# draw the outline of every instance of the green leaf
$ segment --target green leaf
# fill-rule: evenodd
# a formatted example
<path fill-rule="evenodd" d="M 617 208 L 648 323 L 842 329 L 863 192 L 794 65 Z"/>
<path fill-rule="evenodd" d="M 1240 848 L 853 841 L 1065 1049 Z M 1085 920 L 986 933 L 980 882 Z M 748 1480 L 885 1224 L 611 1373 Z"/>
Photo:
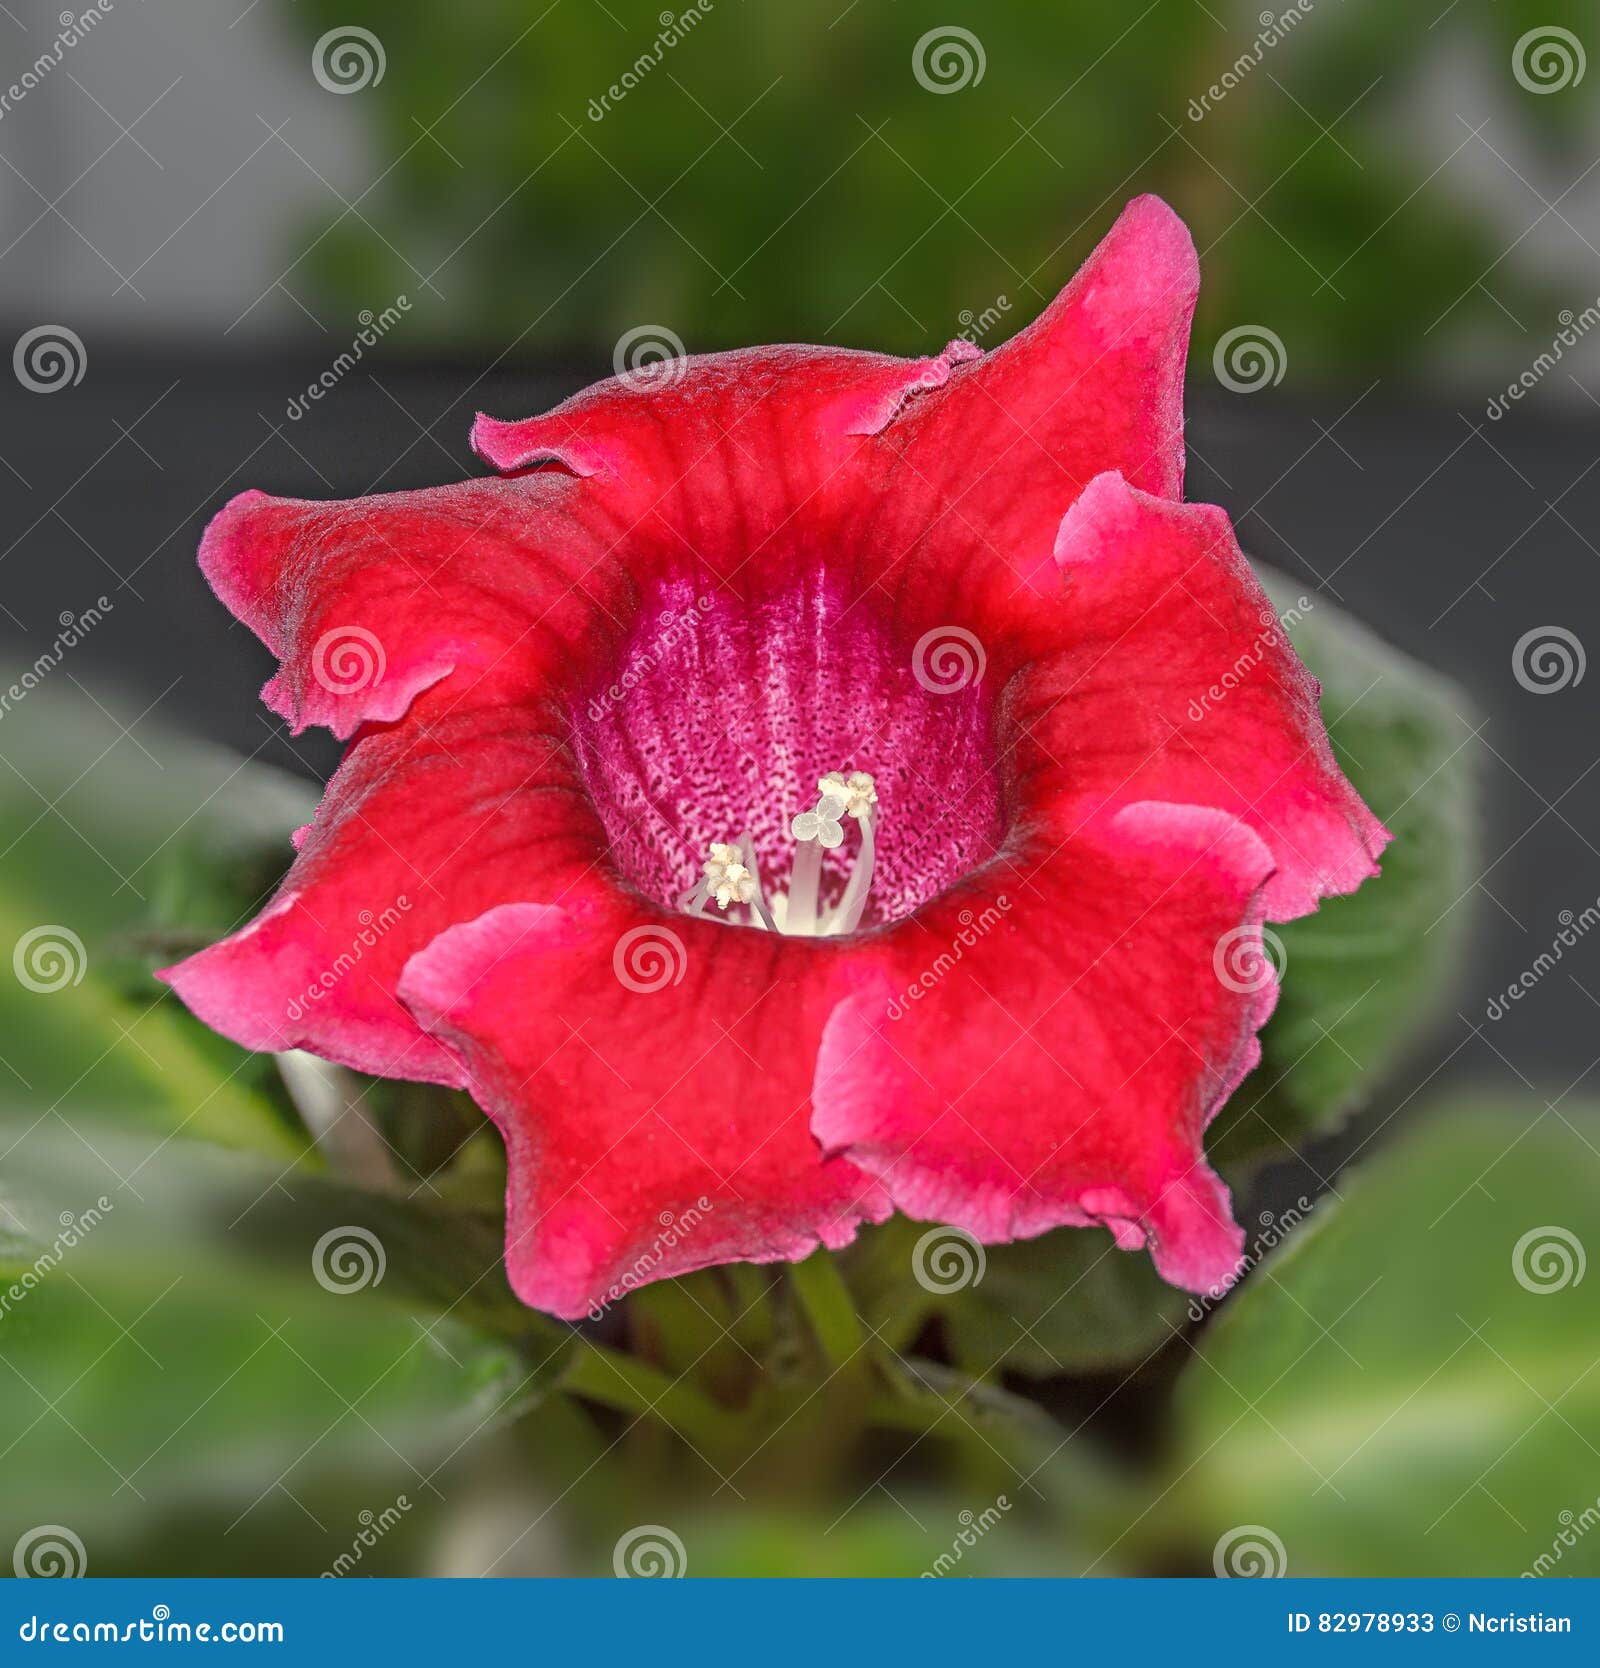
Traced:
<path fill-rule="evenodd" d="M 1600 1279 L 1582 1277 L 1600 1190 L 1600 1108 L 1590 1105 L 1489 1107 L 1468 1103 L 1443 1108 L 1341 1183 L 1343 1198 L 1323 1200 L 1310 1224 L 1264 1263 L 1226 1306 L 1179 1383 L 1176 1483 L 1160 1517 L 1189 1531 L 1191 1557 L 1209 1566 L 1213 1541 L 1241 1525 L 1263 1526 L 1283 1542 L 1291 1575 L 1435 1575 L 1600 1574 L 1600 1370 Z"/>
<path fill-rule="evenodd" d="M 230 928 L 251 909 L 289 857 L 288 833 L 307 816 L 316 796 L 310 785 L 176 736 L 148 718 L 131 726 L 63 681 L 38 690 L 4 716 L 8 788 L 0 806 L 0 1125 L 63 1116 L 77 1125 L 103 1120 L 152 1132 L 152 1149 L 174 1134 L 293 1157 L 305 1144 L 279 1099 L 270 1060 L 250 1056 L 206 1030 L 149 976 L 149 968 Z M 180 944 L 168 930 L 181 898 L 186 932 Z"/>
<path fill-rule="evenodd" d="M 1367 803 L 1395 836 L 1381 859 L 1382 873 L 1349 896 L 1329 899 L 1311 916 L 1273 928 L 1284 948 L 1279 1005 L 1263 1034 L 1263 1062 L 1218 1116 L 1207 1142 L 1214 1158 L 1231 1174 L 1336 1127 L 1437 1016 L 1450 987 L 1468 920 L 1478 825 L 1473 768 L 1474 721 L 1469 700 L 1448 681 L 1388 647 L 1329 602 L 1295 594 L 1281 575 L 1265 576 L 1297 649 L 1323 684 L 1322 707 L 1339 761 Z"/>
<path fill-rule="evenodd" d="M 315 1501 L 338 1489 L 364 1489 L 374 1510 L 403 1490 L 417 1503 L 433 1497 L 433 1472 L 463 1446 L 512 1415 L 555 1374 L 557 1354 L 531 1335 L 518 1351 L 483 1336 L 484 1299 L 459 1301 L 468 1280 L 457 1278 L 455 1299 L 419 1302 L 411 1250 L 397 1229 L 404 1205 L 334 1190 L 317 1178 L 235 1153 L 175 1143 L 120 1188 L 99 1189 L 76 1138 L 53 1128 L 34 1132 L 8 1161 L 1 1215 L 13 1232 L 0 1291 L 0 1453 L 5 1456 L 7 1518 L 17 1526 L 63 1522 L 91 1544 L 126 1545 L 163 1514 L 219 1516 L 223 1530 L 272 1499 L 293 1498 L 316 1520 Z M 412 1229 L 435 1263 L 479 1270 L 491 1284 L 500 1279 L 498 1237 L 467 1250 L 449 1222 Z M 330 1223 L 349 1240 L 351 1226 L 369 1233 L 368 1261 L 337 1262 L 317 1241 Z M 349 1542 L 348 1525 L 326 1545 L 306 1528 L 306 1573 L 315 1573 Z M 131 1168 L 129 1144 L 105 1134 L 105 1161 Z M 291 1181 L 297 1209 L 285 1210 L 279 1187 Z"/>
<path fill-rule="evenodd" d="M 970 1250 L 948 1230 L 899 1217 L 863 1231 L 841 1260 L 849 1284 L 873 1333 L 892 1348 L 908 1348 L 927 1324 L 937 1320 L 962 1370 L 983 1379 L 1008 1370 L 1039 1378 L 1137 1365 L 1171 1336 L 1189 1299 L 1160 1280 L 1146 1256 L 1119 1252 L 1104 1231 L 1063 1228 L 1036 1239 Z"/>
<path fill-rule="evenodd" d="M 982 1280 L 946 1311 L 945 1322 L 958 1360 L 970 1371 L 987 1374 L 1002 1368 L 1040 1378 L 1135 1366 L 1158 1350 L 1181 1324 L 1188 1297 L 1162 1281 L 1146 1255 L 1120 1252 L 1105 1232 L 1070 1228 L 1055 1231 L 1035 1240 L 987 1248 L 987 1267 Z"/>

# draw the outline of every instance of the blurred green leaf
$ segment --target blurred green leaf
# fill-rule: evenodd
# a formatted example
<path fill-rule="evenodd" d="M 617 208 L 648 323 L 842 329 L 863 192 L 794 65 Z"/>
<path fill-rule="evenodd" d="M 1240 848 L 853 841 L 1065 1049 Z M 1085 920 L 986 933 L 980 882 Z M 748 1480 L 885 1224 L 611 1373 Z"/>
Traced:
<path fill-rule="evenodd" d="M 928 1324 L 937 1321 L 955 1361 L 969 1374 L 985 1379 L 1007 1370 L 1041 1378 L 1135 1365 L 1170 1337 L 1188 1299 L 1158 1278 L 1146 1257 L 1118 1252 L 1107 1234 L 1096 1230 L 1060 1229 L 1035 1239 L 970 1251 L 947 1230 L 899 1217 L 863 1231 L 839 1261 L 874 1334 L 896 1348 L 908 1348 Z M 931 1267 L 933 1280 L 917 1280 L 917 1270 Z M 977 1280 L 961 1280 L 962 1273 L 980 1268 Z"/>
<path fill-rule="evenodd" d="M 1224 1309 L 1179 1384 L 1175 1481 L 1161 1531 L 1182 1523 L 1209 1564 L 1212 1540 L 1241 1525 L 1264 1526 L 1284 1544 L 1291 1575 L 1443 1576 L 1600 1573 L 1600 1534 L 1570 1528 L 1600 1496 L 1599 1280 L 1582 1278 L 1600 1191 L 1600 1107 L 1532 1103 L 1501 1107 L 1449 1104 L 1340 1182 L 1343 1198 L 1322 1201 L 1311 1224 L 1271 1256 Z"/>
<path fill-rule="evenodd" d="M 556 1356 L 487 1341 L 468 1321 L 481 1321 L 484 1301 L 417 1303 L 413 1248 L 398 1231 L 399 1205 L 333 1192 L 320 1181 L 220 1150 L 174 1145 L 120 1188 L 86 1180 L 79 1146 L 65 1133 L 33 1133 L 8 1162 L 1 1213 L 27 1251 L 11 1250 L 0 1300 L 0 1452 L 6 1456 L 6 1508 L 16 1532 L 38 1522 L 64 1523 L 85 1539 L 125 1540 L 162 1513 L 182 1509 L 245 1518 L 268 1497 L 313 1501 L 340 1480 L 353 1487 L 429 1496 L 432 1472 L 464 1444 L 514 1414 L 555 1373 Z M 429 1257 L 500 1280 L 498 1237 L 467 1252 L 442 1222 L 424 1237 Z M 306 1531 L 308 1574 L 344 1549 Z M 129 1165 L 129 1145 L 107 1136 L 107 1162 Z M 279 1190 L 292 1174 L 299 1210 L 286 1213 Z M 365 1504 L 382 1509 L 388 1497 L 377 1492 Z"/>
<path fill-rule="evenodd" d="M 1323 685 L 1322 708 L 1339 761 L 1362 796 L 1395 837 L 1381 859 L 1382 873 L 1349 896 L 1327 899 L 1313 915 L 1271 928 L 1282 941 L 1284 966 L 1278 1007 L 1263 1033 L 1263 1061 L 1217 1117 L 1207 1142 L 1215 1159 L 1233 1173 L 1338 1125 L 1437 1016 L 1450 987 L 1471 915 L 1470 893 L 1478 833 L 1471 706 L 1466 696 L 1443 678 L 1380 642 L 1371 632 L 1325 600 L 1300 597 L 1280 575 L 1265 575 L 1279 611 L 1298 609 L 1288 620 L 1295 645 Z"/>
<path fill-rule="evenodd" d="M 1508 7 L 1459 7 L 1426 30 L 1403 7 L 1316 6 L 1269 35 L 1255 10 L 1163 5 L 1131 14 L 1124 0 L 1078 0 L 1070 9 L 994 0 L 957 26 L 941 0 L 843 7 L 821 28 L 805 8 L 747 5 L 559 7 L 532 17 L 517 0 L 477 0 L 444 13 L 365 0 L 303 0 L 294 13 L 308 45 L 326 30 L 359 22 L 383 39 L 386 73 L 357 99 L 378 150 L 396 159 L 372 189 L 378 235 L 351 215 L 316 225 L 306 270 L 353 314 L 408 295 L 407 337 L 518 344 L 535 357 L 579 342 L 607 370 L 614 342 L 633 326 L 700 351 L 764 340 L 823 341 L 924 353 L 965 329 L 991 344 L 1037 313 L 1132 195 L 1157 190 L 1185 214 L 1206 257 L 1195 371 L 1206 377 L 1214 342 L 1244 322 L 1281 337 L 1293 375 L 1351 379 L 1495 340 L 1514 364 L 1525 357 L 1524 337 L 1507 311 L 1538 296 L 1554 309 L 1573 298 L 1497 259 L 1506 243 L 1488 200 L 1467 190 L 1423 190 L 1466 134 L 1417 122 L 1446 53 L 1476 63 L 1511 134 L 1496 150 L 1516 157 L 1552 126 L 1576 133 L 1593 114 L 1593 77 L 1555 98 L 1526 93 L 1512 77 Z M 1512 15 L 1586 29 L 1580 0 L 1519 0 Z M 429 143 L 416 144 L 416 113 L 434 114 Z M 1495 267 L 1492 294 L 1463 278 Z"/>
<path fill-rule="evenodd" d="M 905 1578 L 923 1576 L 996 1576 L 1065 1573 L 1014 1494 L 1001 1500 L 974 1493 L 970 1505 L 917 1493 L 908 1498 L 872 1499 L 845 1515 L 750 1509 L 691 1517 L 681 1524 L 687 1574 L 696 1577 Z"/>
<path fill-rule="evenodd" d="M 1060 1228 L 1035 1240 L 988 1248 L 985 1278 L 945 1311 L 944 1320 L 957 1359 L 971 1371 L 988 1373 L 1002 1368 L 1039 1378 L 1134 1367 L 1157 1351 L 1181 1324 L 1188 1297 L 1159 1278 L 1147 1255 L 1120 1252 L 1104 1231 Z"/>
<path fill-rule="evenodd" d="M 237 1049 L 193 1019 L 150 976 L 150 968 L 226 931 L 249 913 L 291 856 L 287 834 L 307 818 L 316 796 L 312 786 L 177 735 L 149 719 L 128 726 L 97 701 L 60 684 L 5 715 L 7 792 L 0 799 L 0 1121 L 62 1118 L 143 1128 L 163 1140 L 174 1134 L 288 1156 L 305 1145 L 279 1098 L 272 1062 Z"/>

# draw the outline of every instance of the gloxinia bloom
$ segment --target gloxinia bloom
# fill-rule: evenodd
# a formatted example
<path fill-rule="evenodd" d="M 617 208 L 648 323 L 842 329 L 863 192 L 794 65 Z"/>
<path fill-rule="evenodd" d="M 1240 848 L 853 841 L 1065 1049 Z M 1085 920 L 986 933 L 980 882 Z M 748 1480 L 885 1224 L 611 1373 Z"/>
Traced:
<path fill-rule="evenodd" d="M 990 353 L 960 339 L 929 359 L 790 345 L 668 361 L 603 382 L 530 420 L 477 419 L 472 444 L 500 477 L 337 504 L 237 496 L 208 527 L 199 560 L 218 596 L 282 662 L 263 698 L 297 730 L 320 723 L 352 743 L 277 895 L 245 929 L 164 974 L 197 1015 L 249 1048 L 307 1050 L 366 1072 L 466 1087 L 500 1129 L 508 1149 L 508 1277 L 528 1305 L 573 1318 L 630 1285 L 726 1261 L 798 1259 L 898 1210 L 1002 1242 L 1067 1224 L 1103 1226 L 1185 1288 L 1224 1284 L 1238 1268 L 1243 1237 L 1201 1144 L 1206 1124 L 1253 1064 L 1277 988 L 1260 932 L 1371 876 L 1387 836 L 1334 762 L 1312 678 L 1289 646 L 1220 509 L 1182 503 L 1181 380 L 1199 273 L 1190 237 L 1164 203 L 1133 202 L 1072 283 L 1029 328 Z"/>

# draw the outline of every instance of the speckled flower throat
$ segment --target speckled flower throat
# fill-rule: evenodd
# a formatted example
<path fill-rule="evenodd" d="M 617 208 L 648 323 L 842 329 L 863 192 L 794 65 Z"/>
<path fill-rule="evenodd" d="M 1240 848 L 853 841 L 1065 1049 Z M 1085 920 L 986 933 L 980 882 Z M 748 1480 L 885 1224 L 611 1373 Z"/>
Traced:
<path fill-rule="evenodd" d="M 1002 834 L 1000 779 L 982 649 L 959 632 L 923 634 L 882 618 L 841 583 L 818 572 L 754 599 L 699 592 L 688 582 L 660 587 L 606 677 L 574 716 L 574 739 L 588 788 L 622 878 L 662 907 L 799 936 L 829 936 L 900 920 L 994 854 Z"/>

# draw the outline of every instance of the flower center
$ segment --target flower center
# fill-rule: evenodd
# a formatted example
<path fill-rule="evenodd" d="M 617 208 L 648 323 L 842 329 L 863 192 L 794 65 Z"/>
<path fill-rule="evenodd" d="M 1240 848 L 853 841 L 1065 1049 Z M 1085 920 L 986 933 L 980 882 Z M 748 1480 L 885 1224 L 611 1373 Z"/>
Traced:
<path fill-rule="evenodd" d="M 959 628 L 951 628 L 956 655 L 945 660 L 926 619 L 900 620 L 879 587 L 869 591 L 821 570 L 774 562 L 784 573 L 746 569 L 751 595 L 684 581 L 662 582 L 644 601 L 637 623 L 571 713 L 571 740 L 614 867 L 625 884 L 660 906 L 809 937 L 869 929 L 903 918 L 994 854 L 1004 833 L 991 691 Z"/>
<path fill-rule="evenodd" d="M 788 890 L 768 900 L 761 884 L 753 842 L 748 832 L 735 844 L 714 842 L 703 868 L 704 880 L 680 900 L 680 907 L 689 915 L 701 915 L 713 900 L 725 914 L 732 904 L 749 908 L 751 925 L 796 936 L 827 936 L 852 932 L 859 926 L 868 899 L 874 867 L 877 796 L 873 777 L 867 773 L 834 771 L 819 780 L 816 808 L 793 816 L 789 829 L 798 845 L 789 872 Z M 860 850 L 838 898 L 830 907 L 819 902 L 823 853 L 844 845 L 844 818 L 854 819 L 860 830 Z"/>

